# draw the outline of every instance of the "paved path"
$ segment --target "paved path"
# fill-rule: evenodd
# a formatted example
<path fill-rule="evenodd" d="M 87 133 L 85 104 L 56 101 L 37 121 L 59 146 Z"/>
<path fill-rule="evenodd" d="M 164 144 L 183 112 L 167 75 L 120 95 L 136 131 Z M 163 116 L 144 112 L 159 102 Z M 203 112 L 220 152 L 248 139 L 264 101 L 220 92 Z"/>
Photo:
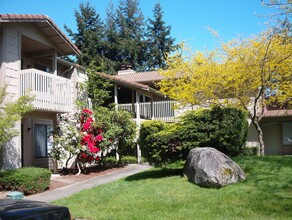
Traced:
<path fill-rule="evenodd" d="M 34 195 L 29 196 L 25 197 L 25 199 L 37 201 L 51 202 L 52 201 L 67 197 L 80 191 L 86 189 L 111 182 L 120 179 L 140 172 L 146 170 L 150 168 L 150 166 L 145 164 L 133 164 L 129 165 L 124 168 L 99 176 L 80 182 L 69 185 L 59 188 Z"/>

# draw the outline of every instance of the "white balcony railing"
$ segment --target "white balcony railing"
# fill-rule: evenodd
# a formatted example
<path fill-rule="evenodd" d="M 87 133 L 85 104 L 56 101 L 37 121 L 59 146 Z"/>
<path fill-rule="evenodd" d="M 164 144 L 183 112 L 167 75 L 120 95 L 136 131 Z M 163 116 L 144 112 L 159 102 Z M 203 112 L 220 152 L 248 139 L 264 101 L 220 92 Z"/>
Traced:
<path fill-rule="evenodd" d="M 174 122 L 175 120 L 176 112 L 174 108 L 174 107 L 176 103 L 175 101 L 168 100 L 170 101 L 161 101 L 153 102 L 153 104 L 151 107 L 151 102 L 140 103 L 140 117 L 146 119 L 150 119 L 161 120 L 167 122 Z M 133 104 L 129 103 L 131 104 L 120 104 L 119 103 L 118 108 L 127 110 L 127 111 L 136 113 L 137 107 L 137 103 Z"/>
<path fill-rule="evenodd" d="M 34 97 L 33 105 L 37 110 L 41 110 L 57 112 L 67 112 L 72 109 L 71 86 L 71 80 L 38 70 L 33 69 L 20 70 L 20 96 L 23 96 L 28 90 Z"/>

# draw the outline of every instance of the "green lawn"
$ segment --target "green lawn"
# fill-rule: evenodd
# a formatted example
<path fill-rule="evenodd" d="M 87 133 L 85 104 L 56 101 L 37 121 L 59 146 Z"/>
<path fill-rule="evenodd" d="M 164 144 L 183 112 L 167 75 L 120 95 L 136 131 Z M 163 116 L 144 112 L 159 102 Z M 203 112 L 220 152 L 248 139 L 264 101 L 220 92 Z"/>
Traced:
<path fill-rule="evenodd" d="M 249 157 L 235 158 L 239 165 L 244 169 L 247 174 L 247 179 L 242 182 L 224 187 L 220 189 L 209 189 L 199 187 L 187 181 L 182 175 L 182 166 L 179 165 L 171 166 L 166 169 L 152 169 L 115 182 L 80 192 L 68 198 L 54 202 L 54 204 L 63 205 L 69 207 L 74 217 L 85 219 L 165 219 L 278 219 L 292 219 L 292 157 L 278 156 L 271 157 Z"/>

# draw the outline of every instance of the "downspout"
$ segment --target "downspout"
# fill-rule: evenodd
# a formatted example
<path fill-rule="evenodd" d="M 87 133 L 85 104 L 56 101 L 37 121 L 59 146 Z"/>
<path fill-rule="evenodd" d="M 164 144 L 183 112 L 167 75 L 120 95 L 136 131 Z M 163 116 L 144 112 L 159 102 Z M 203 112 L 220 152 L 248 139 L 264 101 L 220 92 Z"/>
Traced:
<path fill-rule="evenodd" d="M 61 76 L 64 77 L 64 74 L 68 72 L 74 68 L 73 66 L 70 66 L 70 68 L 61 73 Z"/>

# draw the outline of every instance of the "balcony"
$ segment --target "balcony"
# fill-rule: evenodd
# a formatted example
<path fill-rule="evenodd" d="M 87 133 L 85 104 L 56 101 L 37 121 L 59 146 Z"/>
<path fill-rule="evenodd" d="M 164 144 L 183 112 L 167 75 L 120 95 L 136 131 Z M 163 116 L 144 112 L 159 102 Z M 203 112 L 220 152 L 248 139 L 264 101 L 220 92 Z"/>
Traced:
<path fill-rule="evenodd" d="M 37 110 L 55 112 L 67 112 L 72 110 L 71 85 L 72 84 L 71 80 L 38 70 L 33 69 L 20 70 L 20 96 L 23 96 L 26 92 L 30 91 L 31 94 L 35 97 L 33 103 L 34 108 Z"/>
<path fill-rule="evenodd" d="M 176 118 L 174 117 L 178 116 L 178 111 L 174 109 L 176 102 L 174 101 L 168 100 L 170 101 L 159 101 L 153 102 L 151 105 L 151 102 L 140 103 L 140 108 L 139 106 L 140 112 L 140 117 L 143 119 L 155 120 L 159 120 L 167 122 L 175 122 Z M 137 110 L 137 105 L 136 103 L 130 104 L 119 104 L 118 107 L 120 109 L 124 109 L 135 114 Z"/>

